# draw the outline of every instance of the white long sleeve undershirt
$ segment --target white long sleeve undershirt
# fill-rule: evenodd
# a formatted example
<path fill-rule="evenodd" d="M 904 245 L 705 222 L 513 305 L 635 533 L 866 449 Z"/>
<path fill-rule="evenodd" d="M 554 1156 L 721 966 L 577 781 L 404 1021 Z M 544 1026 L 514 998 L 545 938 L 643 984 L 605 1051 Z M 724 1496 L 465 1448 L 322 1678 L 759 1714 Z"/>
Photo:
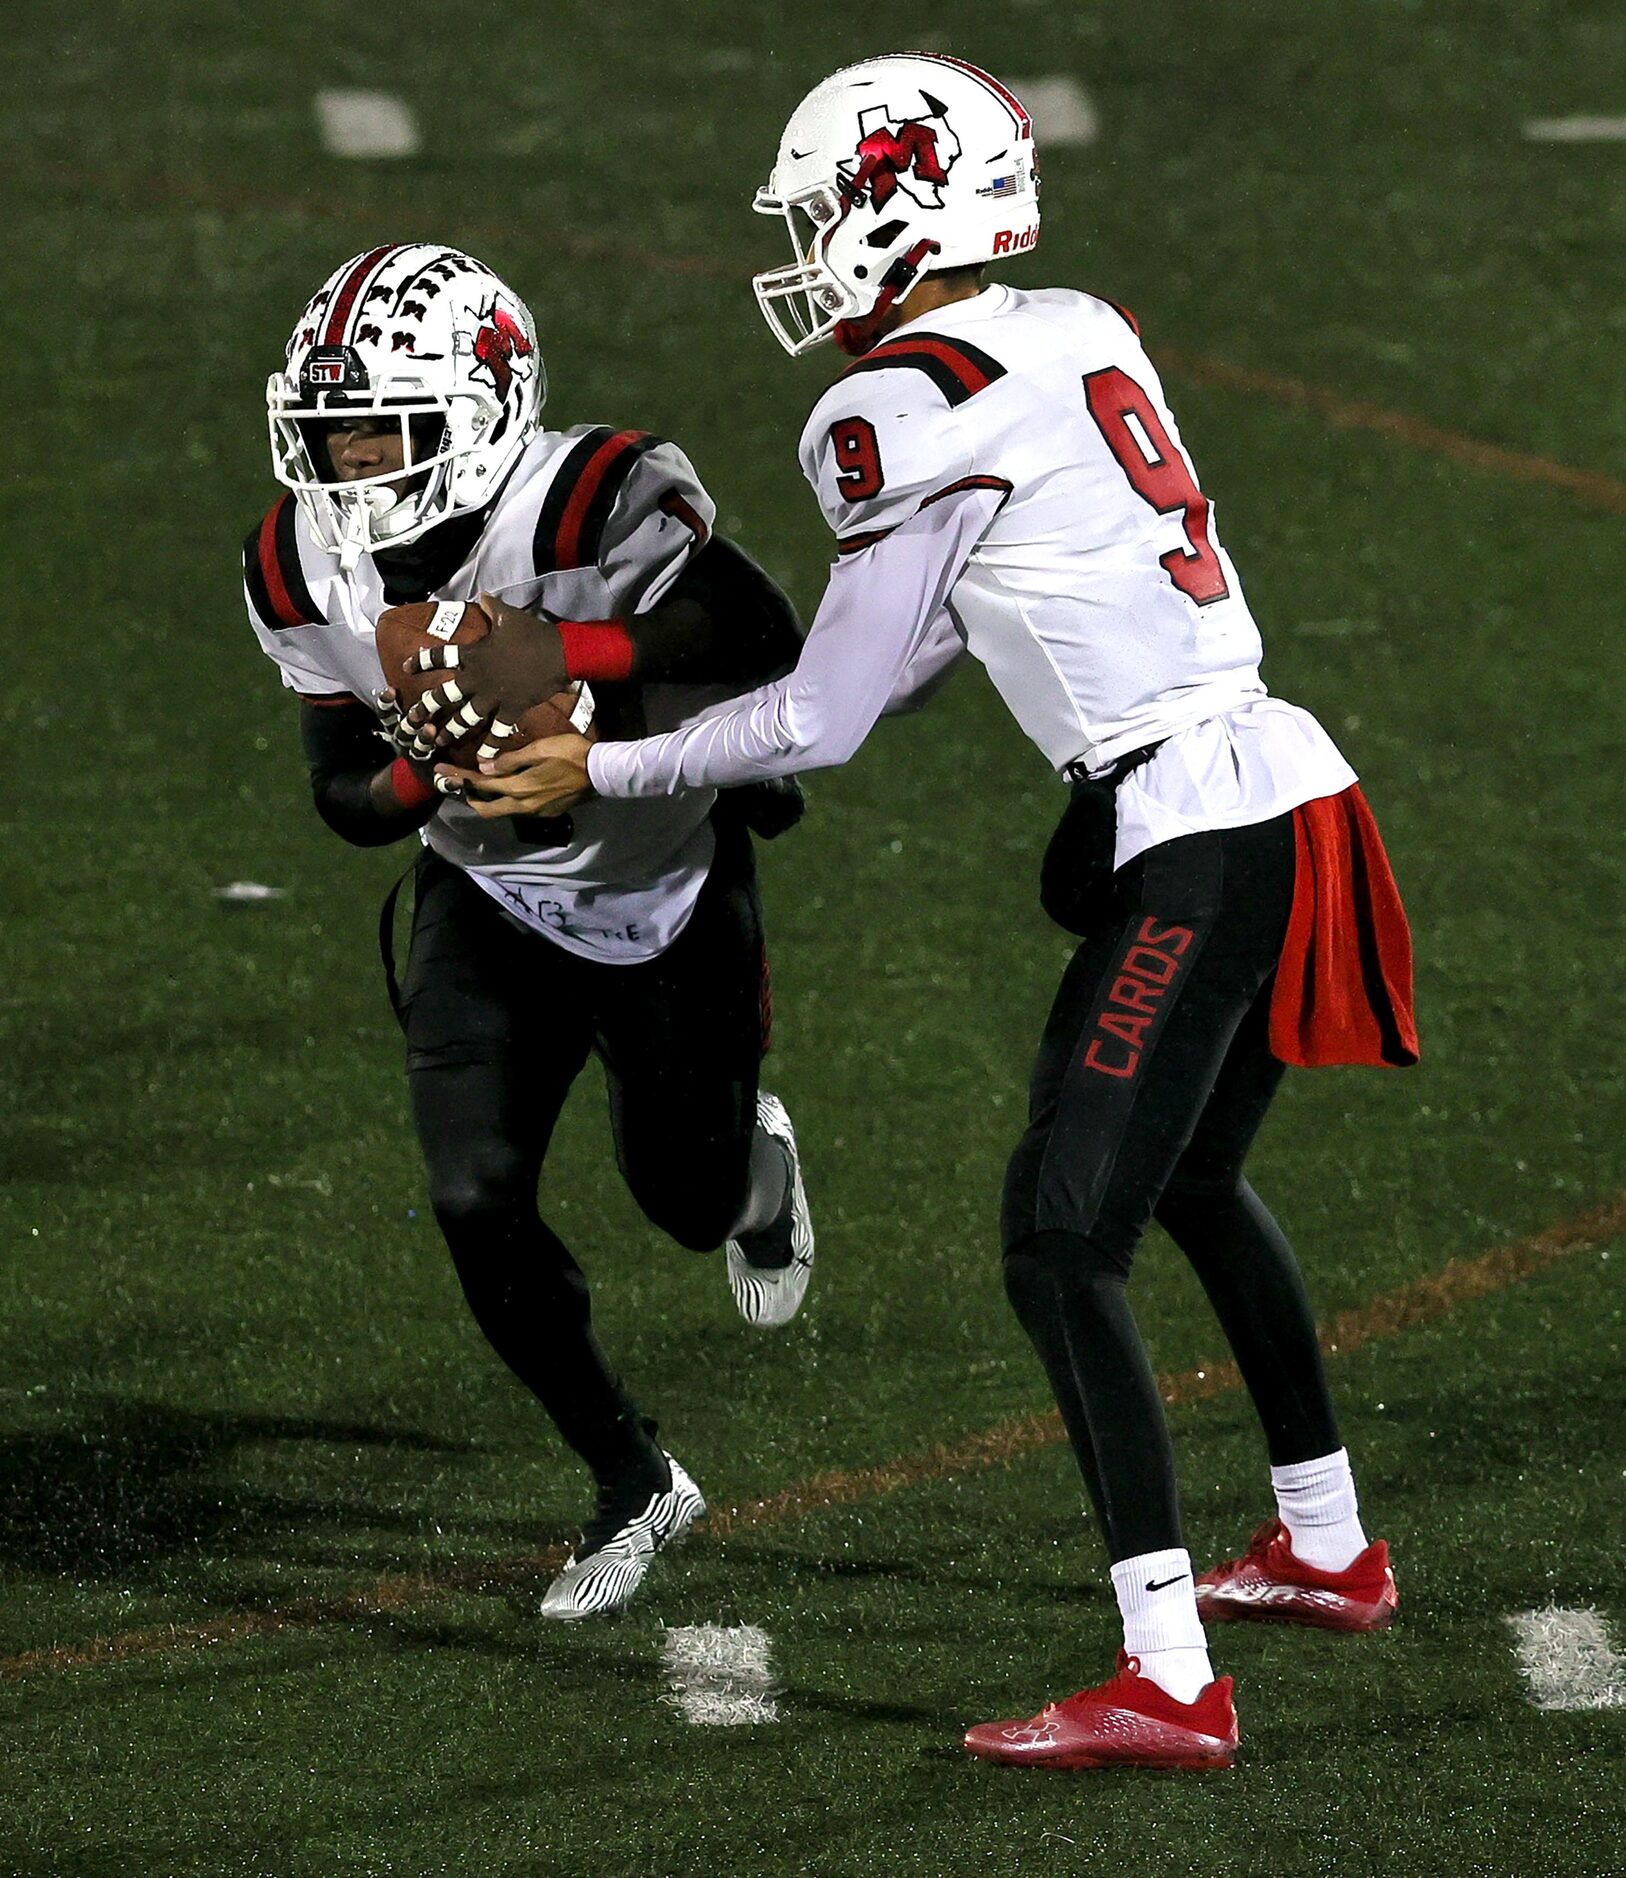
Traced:
<path fill-rule="evenodd" d="M 733 785 L 844 764 L 854 755 L 879 717 L 891 709 L 906 709 L 940 679 L 959 652 L 959 636 L 943 610 L 949 594 L 1003 498 L 1000 489 L 970 488 L 935 502 L 867 548 L 838 560 L 793 672 L 733 703 L 731 708 L 680 730 L 638 741 L 595 743 L 588 756 L 589 780 L 601 796 L 627 798 L 669 795 L 683 788 Z"/>

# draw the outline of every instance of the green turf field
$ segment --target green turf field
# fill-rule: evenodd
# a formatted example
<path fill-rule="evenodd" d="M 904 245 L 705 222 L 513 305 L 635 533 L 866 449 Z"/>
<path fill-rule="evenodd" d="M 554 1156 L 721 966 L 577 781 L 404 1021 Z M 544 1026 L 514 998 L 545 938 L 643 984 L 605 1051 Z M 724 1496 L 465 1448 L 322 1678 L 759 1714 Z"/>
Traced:
<path fill-rule="evenodd" d="M 1238 1769 L 1212 1778 L 1001 1775 L 958 1754 L 966 1722 L 1031 1709 L 1105 1670 L 1117 1620 L 1063 1448 L 802 1495 L 803 1484 L 951 1446 L 1048 1406 L 1042 1378 L 1001 1297 L 994 1218 L 1032 1046 L 1068 947 L 1034 902 L 1057 790 L 984 683 L 961 676 L 922 719 L 885 727 L 764 862 L 780 1019 L 772 1079 L 795 1112 L 821 1237 L 816 1295 L 781 1338 L 745 1330 L 714 1261 L 663 1243 L 618 1186 L 595 1077 L 584 1077 L 545 1175 L 545 1206 L 592 1275 L 602 1335 L 719 1511 L 771 1503 L 658 1565 L 628 1618 L 558 1634 L 525 1614 L 536 1566 L 585 1512 L 585 1489 L 466 1317 L 423 1194 L 372 943 L 377 903 L 403 857 L 347 849 L 310 812 L 292 715 L 242 616 L 238 543 L 271 499 L 261 393 L 294 314 L 340 259 L 386 238 L 443 237 L 489 258 L 539 314 L 557 423 L 629 423 L 680 438 L 739 536 L 811 609 L 828 548 L 792 446 L 831 357 L 787 362 L 759 322 L 747 276 L 781 259 L 782 231 L 747 212 L 787 111 L 834 64 L 923 37 L 1012 78 L 1076 75 L 1101 114 L 1095 146 L 1045 152 L 1044 243 L 1011 282 L 1089 286 L 1136 309 L 1267 639 L 1269 681 L 1322 716 L 1363 774 L 1408 897 L 1418 948 L 1425 1065 L 1404 1077 L 1342 1071 L 1290 1081 L 1255 1160 L 1329 1318 L 1617 1200 L 1622 1180 L 1620 597 L 1626 574 L 1619 256 L 1626 227 L 1622 145 L 1525 143 L 1524 119 L 1626 110 L 1626 34 L 1602 0 L 1252 0 L 1233 6 L 942 2 L 930 24 L 729 0 L 400 7 L 12 1 L 4 22 L 0 382 L 14 434 L 0 482 L 7 668 L 0 1236 L 9 1275 L 0 1397 L 0 1874 L 166 1875 L 819 1873 L 1606 1874 L 1625 1865 L 1626 1709 L 1538 1713 L 1517 1676 L 1504 1616 L 1550 1603 L 1603 1610 L 1624 1653 L 1621 1211 L 1541 1272 L 1337 1358 L 1334 1373 L 1370 1525 L 1397 1547 L 1403 1621 L 1381 1639 L 1222 1632 L 1244 1730 Z M 1245 1399 L 1225 1392 L 1174 1411 L 1194 1553 L 1236 1549 L 1269 1500 Z M 662 1700 L 662 1625 L 764 1627 L 781 1686 L 776 1724 L 702 1730 Z M 310 99 L 334 84 L 395 92 L 419 113 L 424 155 L 369 165 L 321 154 Z M 1223 1355 L 1194 1281 L 1155 1239 L 1134 1294 L 1159 1366 L 1178 1375 Z M 213 897 L 237 878 L 287 890 L 258 908 Z M 1441 432 L 1513 453 L 1470 469 Z M 1410 420 L 1351 428 L 1337 398 Z"/>

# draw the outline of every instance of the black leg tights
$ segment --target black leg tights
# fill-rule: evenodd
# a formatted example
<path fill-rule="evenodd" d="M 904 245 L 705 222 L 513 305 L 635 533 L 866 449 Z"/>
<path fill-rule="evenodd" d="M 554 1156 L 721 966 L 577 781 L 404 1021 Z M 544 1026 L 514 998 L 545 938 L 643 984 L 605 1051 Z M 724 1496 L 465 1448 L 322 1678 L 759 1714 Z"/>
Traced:
<path fill-rule="evenodd" d="M 565 1441 L 600 1478 L 650 1458 L 650 1440 L 630 1397 L 611 1368 L 593 1331 L 587 1281 L 570 1252 L 539 1215 L 536 1200 L 541 1154 L 558 1109 L 547 1115 L 541 1141 L 534 1139 L 539 1117 L 532 1106 L 524 1147 L 500 1123 L 506 1095 L 488 1064 L 413 1070 L 411 1088 L 414 1114 L 429 1173 L 431 1201 L 471 1311 L 498 1356 L 539 1401 Z"/>
<path fill-rule="evenodd" d="M 1128 1306 L 1124 1289 L 1141 1235 L 1154 1215 L 1186 1253 L 1207 1290 L 1259 1408 L 1274 1462 L 1308 1459 L 1339 1446 L 1303 1282 L 1288 1244 L 1242 1177 L 1242 1164 L 1283 1072 L 1268 1050 L 1269 986 L 1292 893 L 1292 823 L 1276 822 L 1170 841 L 1119 872 L 1106 918 L 1079 947 L 1055 1001 L 1035 1069 L 1029 1127 L 1009 1166 L 1003 1221 L 1007 1294 L 1045 1367 L 1114 1561 L 1182 1544 L 1169 1437 L 1152 1370 Z"/>
<path fill-rule="evenodd" d="M 1101 1264 L 1088 1240 L 1062 1231 L 1036 1234 L 1005 1255 L 1004 1280 L 1008 1299 L 1032 1341 L 1046 1371 L 1086 1487 L 1114 1561 L 1182 1545 L 1172 1446 L 1154 1373 L 1128 1305 L 1124 1273 Z"/>
<path fill-rule="evenodd" d="M 1307 1294 L 1293 1250 L 1274 1219 L 1245 1180 L 1239 1180 L 1229 1192 L 1167 1191 L 1155 1215 L 1195 1269 L 1234 1353 L 1262 1424 L 1272 1465 L 1285 1465 L 1324 1456 L 1340 1446 Z"/>

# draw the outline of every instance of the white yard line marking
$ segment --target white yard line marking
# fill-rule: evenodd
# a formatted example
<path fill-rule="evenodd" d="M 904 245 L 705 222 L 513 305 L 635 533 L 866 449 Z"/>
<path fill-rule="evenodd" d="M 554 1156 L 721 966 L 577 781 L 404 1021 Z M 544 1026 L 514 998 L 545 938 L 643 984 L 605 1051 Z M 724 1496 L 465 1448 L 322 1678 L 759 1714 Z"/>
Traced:
<path fill-rule="evenodd" d="M 1615 1649 L 1607 1627 L 1598 1610 L 1549 1607 L 1510 1615 L 1506 1620 L 1514 1633 L 1516 1658 L 1535 1707 L 1549 1710 L 1584 1710 L 1626 1706 L 1626 1656 Z"/>
<path fill-rule="evenodd" d="M 1578 143 L 1604 141 L 1626 141 L 1626 117 L 1593 115 L 1532 120 L 1525 123 L 1523 133 L 1526 140 L 1559 143 Z"/>
<path fill-rule="evenodd" d="M 234 881 L 213 889 L 214 897 L 233 904 L 258 904 L 284 897 L 285 889 L 250 881 Z"/>
<path fill-rule="evenodd" d="M 696 1625 L 665 1629 L 662 1652 L 669 1692 L 662 1698 L 677 1707 L 687 1721 L 696 1726 L 731 1726 L 778 1721 L 779 1717 L 771 1665 L 771 1638 L 760 1626 Z"/>
<path fill-rule="evenodd" d="M 1040 151 L 1063 146 L 1084 146 L 1096 141 L 1100 130 L 1098 114 L 1082 83 L 1066 74 L 1009 81 L 1009 88 L 1027 109 L 1033 120 L 1034 141 Z"/>
<path fill-rule="evenodd" d="M 405 101 L 386 93 L 352 90 L 325 90 L 316 94 L 314 105 L 324 147 L 330 154 L 348 158 L 400 158 L 417 154 L 421 142 L 414 114 Z"/>

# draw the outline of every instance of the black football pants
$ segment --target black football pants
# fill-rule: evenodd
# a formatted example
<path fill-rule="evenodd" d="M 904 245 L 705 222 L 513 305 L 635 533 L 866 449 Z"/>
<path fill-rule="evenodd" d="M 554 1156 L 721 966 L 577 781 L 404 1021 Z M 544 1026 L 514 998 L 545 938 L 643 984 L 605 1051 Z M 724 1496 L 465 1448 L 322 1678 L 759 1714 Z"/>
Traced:
<path fill-rule="evenodd" d="M 537 1211 L 537 1182 L 552 1132 L 570 1086 L 594 1050 L 604 1064 L 619 1168 L 649 1220 L 687 1247 L 713 1249 L 725 1238 L 744 1206 L 769 1005 L 762 923 L 747 836 L 719 830 L 719 852 L 688 925 L 664 955 L 624 966 L 585 960 L 516 925 L 463 871 L 428 854 L 418 867 L 411 947 L 401 995 L 410 1095 L 433 1206 L 472 1312 L 499 1356 L 541 1402 L 562 1436 L 601 1479 L 648 1457 L 649 1433 L 594 1336 L 587 1283 L 575 1259 Z"/>
<path fill-rule="evenodd" d="M 1115 873 L 1059 987 L 1032 1076 L 1029 1126 L 1008 1167 L 1002 1221 L 1007 1293 L 1047 1372 L 1113 1561 L 1183 1545 L 1168 1428 L 1153 1374 L 1124 1289 L 1139 1240 L 1155 1215 L 1194 1267 L 1217 1313 L 1260 1415 L 1273 1464 L 1316 1458 L 1340 1446 L 1303 1282 L 1289 1244 L 1242 1176 L 1243 1161 L 1283 1074 L 1268 1048 L 1268 1002 L 1294 890 L 1294 837 L 1290 815 L 1251 827 L 1191 835 L 1156 846 Z"/>

